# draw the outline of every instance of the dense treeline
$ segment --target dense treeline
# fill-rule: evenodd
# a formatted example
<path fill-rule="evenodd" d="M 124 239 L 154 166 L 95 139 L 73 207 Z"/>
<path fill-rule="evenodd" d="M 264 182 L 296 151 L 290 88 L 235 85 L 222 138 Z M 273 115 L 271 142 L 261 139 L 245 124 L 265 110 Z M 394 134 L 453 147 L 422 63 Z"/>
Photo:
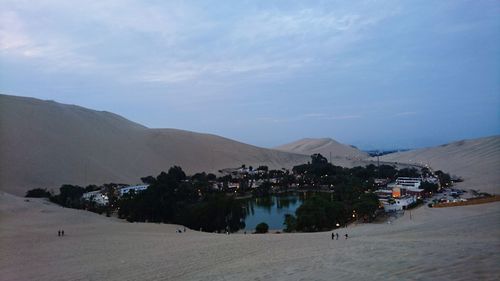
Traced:
<path fill-rule="evenodd" d="M 398 174 L 398 170 L 391 166 L 383 165 L 378 169 L 373 165 L 369 165 L 365 167 L 344 168 L 328 163 L 327 159 L 320 154 L 314 154 L 310 163 L 296 166 L 293 169 L 294 173 L 300 175 L 301 183 L 305 185 L 327 185 L 334 186 L 333 191 L 326 196 L 319 194 L 305 200 L 303 204 L 296 210 L 295 216 L 291 215 L 285 215 L 285 231 L 289 232 L 294 231 L 304 231 L 308 232 L 326 230 L 339 226 L 344 225 L 349 221 L 355 219 L 362 219 L 365 221 L 371 221 L 374 217 L 376 212 L 379 207 L 379 202 L 377 196 L 372 192 L 374 188 L 374 179 L 381 175 L 392 178 Z"/>
<path fill-rule="evenodd" d="M 26 193 L 25 197 L 36 198 L 49 198 L 53 195 L 50 192 L 45 189 L 40 188 L 37 188 L 30 190 Z"/>
<path fill-rule="evenodd" d="M 206 176 L 202 174 L 195 176 L 195 180 L 188 181 L 185 174 L 180 167 L 174 166 L 167 173 L 163 172 L 154 179 L 148 178 L 150 185 L 147 190 L 138 193 L 130 192 L 124 195 L 118 203 L 119 210 L 118 216 L 132 222 L 137 221 L 159 222 L 181 224 L 194 229 L 201 229 L 205 231 L 236 231 L 244 227 L 244 223 L 245 213 L 239 201 L 222 193 L 213 191 L 200 189 L 203 185 L 198 181 L 204 181 Z"/>
<path fill-rule="evenodd" d="M 364 190 L 373 188 L 375 178 L 387 178 L 391 179 L 397 177 L 402 170 L 398 171 L 395 167 L 388 165 L 381 165 L 377 170 L 377 166 L 371 164 L 364 167 L 345 168 L 328 163 L 327 159 L 320 154 L 315 154 L 311 156 L 311 162 L 305 164 L 294 166 L 292 170 L 294 174 L 299 175 L 298 180 L 299 185 L 312 187 L 322 185 L 326 185 L 335 186 L 335 188 L 346 189 L 346 186 L 358 188 Z"/>

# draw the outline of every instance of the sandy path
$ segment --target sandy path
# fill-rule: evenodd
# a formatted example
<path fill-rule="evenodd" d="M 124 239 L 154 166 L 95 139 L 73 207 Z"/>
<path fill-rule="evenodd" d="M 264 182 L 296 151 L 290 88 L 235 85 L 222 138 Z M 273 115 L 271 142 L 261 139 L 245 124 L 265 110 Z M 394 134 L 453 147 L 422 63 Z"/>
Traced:
<path fill-rule="evenodd" d="M 67 209 L 39 200 L 25 201 L 21 198 L 2 193 L 0 198 L 0 275 L 2 280 L 451 280 L 500 280 L 500 211 L 500 203 L 451 208 L 431 209 L 424 207 L 413 211 L 411 221 L 408 214 L 389 224 L 355 225 L 347 229 L 351 238 L 332 241 L 329 233 L 246 235 L 241 234 L 228 236 L 191 231 L 181 234 L 174 233 L 178 226 L 170 225 L 128 223 L 82 211 Z M 67 235 L 63 238 L 57 237 L 57 228 L 64 228 Z"/>

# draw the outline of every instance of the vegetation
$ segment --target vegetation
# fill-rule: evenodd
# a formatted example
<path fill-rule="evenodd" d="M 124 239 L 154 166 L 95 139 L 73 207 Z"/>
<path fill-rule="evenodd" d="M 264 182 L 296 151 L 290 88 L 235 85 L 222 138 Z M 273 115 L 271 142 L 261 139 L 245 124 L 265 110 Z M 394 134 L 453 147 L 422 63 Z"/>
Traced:
<path fill-rule="evenodd" d="M 354 218 L 361 218 L 365 221 L 370 222 L 374 219 L 374 215 L 379 207 L 379 201 L 377 196 L 373 193 L 363 193 L 353 205 L 354 212 L 353 215 Z"/>
<path fill-rule="evenodd" d="M 81 198 L 85 190 L 82 186 L 70 185 L 66 184 L 61 186 L 59 190 L 60 190 L 59 194 L 51 197 L 50 200 L 65 207 L 81 209 L 83 207 L 83 203 Z"/>
<path fill-rule="evenodd" d="M 438 176 L 441 187 L 447 187 L 452 185 L 451 177 L 449 174 L 442 172 L 444 171 L 439 170 L 434 173 Z"/>
<path fill-rule="evenodd" d="M 282 230 L 285 232 L 292 232 L 296 231 L 297 227 L 297 222 L 296 217 L 290 214 L 286 214 L 285 217 L 284 224 L 285 228 Z"/>
<path fill-rule="evenodd" d="M 340 224 L 345 224 L 347 217 L 347 212 L 343 205 L 339 202 L 326 200 L 320 196 L 315 196 L 305 201 L 296 211 L 296 231 L 312 232 L 326 230 L 334 228 L 338 222 Z M 287 229 L 292 230 L 292 225 L 287 225 Z"/>
<path fill-rule="evenodd" d="M 27 191 L 25 197 L 38 198 L 49 198 L 51 197 L 51 193 L 45 189 L 40 188 L 37 188 Z"/>
<path fill-rule="evenodd" d="M 181 224 L 194 229 L 201 229 L 205 231 L 237 231 L 245 226 L 244 221 L 245 213 L 239 201 L 222 193 L 212 192 L 205 190 L 197 189 L 205 187 L 208 180 L 209 175 L 201 174 L 197 174 L 192 177 L 193 181 L 186 181 L 187 177 L 180 167 L 175 166 L 169 169 L 168 173 L 162 172 L 154 181 L 150 179 L 150 185 L 147 190 L 139 193 L 131 192 L 124 195 L 118 202 L 119 211 L 118 216 L 132 222 L 137 221 L 172 223 Z"/>
<path fill-rule="evenodd" d="M 269 229 L 269 228 L 268 224 L 267 224 L 263 222 L 260 223 L 256 226 L 255 231 L 257 233 L 267 233 Z"/>
<path fill-rule="evenodd" d="M 423 190 L 428 193 L 430 192 L 435 193 L 437 192 L 439 188 L 438 184 L 436 184 L 428 182 L 422 182 L 420 186 L 421 189 L 425 189 Z"/>
<path fill-rule="evenodd" d="M 414 178 L 419 177 L 421 176 L 420 172 L 415 168 L 404 168 L 400 170 L 399 170 L 397 174 L 399 178 L 400 177 L 410 177 Z"/>

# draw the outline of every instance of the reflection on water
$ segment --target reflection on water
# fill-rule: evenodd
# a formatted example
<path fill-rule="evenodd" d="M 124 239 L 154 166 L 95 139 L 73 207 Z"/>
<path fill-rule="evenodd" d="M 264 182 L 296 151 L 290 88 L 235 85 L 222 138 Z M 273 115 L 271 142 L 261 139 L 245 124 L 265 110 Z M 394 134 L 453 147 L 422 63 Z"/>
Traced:
<path fill-rule="evenodd" d="M 264 222 L 268 224 L 270 230 L 278 230 L 283 229 L 284 218 L 285 214 L 295 214 L 296 209 L 300 206 L 307 195 L 302 193 L 296 194 L 285 194 L 268 196 L 268 197 L 253 198 L 246 200 L 245 208 L 247 215 L 245 222 L 246 225 L 245 230 L 250 231 L 254 231 L 257 224 Z"/>

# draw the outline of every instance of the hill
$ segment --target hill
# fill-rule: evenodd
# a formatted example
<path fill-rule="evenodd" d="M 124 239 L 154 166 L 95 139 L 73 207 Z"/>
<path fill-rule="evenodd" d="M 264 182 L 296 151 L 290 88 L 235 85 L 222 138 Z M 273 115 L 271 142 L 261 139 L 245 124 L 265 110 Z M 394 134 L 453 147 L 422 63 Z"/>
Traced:
<path fill-rule="evenodd" d="M 294 142 L 275 147 L 277 150 L 308 155 L 319 153 L 329 159 L 331 154 L 333 164 L 351 166 L 349 163 L 358 162 L 365 159 L 369 156 L 368 153 L 362 151 L 352 146 L 348 145 L 342 144 L 330 138 L 321 138 L 317 139 L 311 138 L 305 138 Z"/>
<path fill-rule="evenodd" d="M 309 160 L 307 156 L 257 147 L 214 135 L 171 129 L 150 129 L 112 113 L 92 110 L 77 106 L 23 97 L 0 95 L 0 189 L 19 195 L 24 195 L 25 191 L 37 187 L 56 188 L 65 183 L 82 185 L 114 182 L 131 184 L 140 182 L 140 177 L 157 174 L 173 165 L 179 165 L 188 173 L 205 171 L 214 172 L 222 168 L 237 167 L 243 164 L 250 165 L 267 165 L 271 168 L 289 167 Z"/>
<path fill-rule="evenodd" d="M 435 170 L 439 169 L 464 179 L 464 182 L 458 185 L 467 189 L 478 189 L 485 192 L 496 193 L 500 193 L 500 136 L 492 136 L 488 137 L 468 140 L 463 140 L 439 146 L 389 154 L 380 157 L 381 161 L 405 163 L 424 165 L 427 164 Z"/>

